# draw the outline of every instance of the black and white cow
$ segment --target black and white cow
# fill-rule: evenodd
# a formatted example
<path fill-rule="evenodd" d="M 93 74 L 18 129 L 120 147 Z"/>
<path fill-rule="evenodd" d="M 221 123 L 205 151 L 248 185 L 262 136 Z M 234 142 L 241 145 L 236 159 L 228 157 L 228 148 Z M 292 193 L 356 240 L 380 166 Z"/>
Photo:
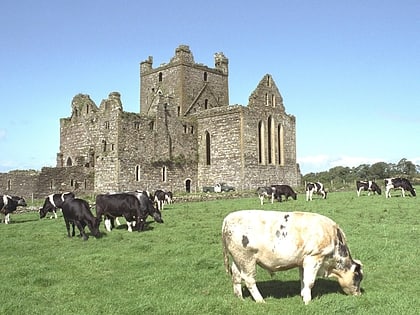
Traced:
<path fill-rule="evenodd" d="M 263 187 L 258 187 L 257 189 L 257 193 L 260 200 L 260 204 L 263 205 L 264 203 L 264 198 L 267 197 L 271 198 L 271 203 L 275 202 L 274 201 L 274 191 L 273 187 L 269 186 L 265 186 Z"/>
<path fill-rule="evenodd" d="M 63 202 L 62 207 L 62 211 L 64 219 L 66 226 L 68 237 L 75 236 L 75 224 L 80 232 L 80 236 L 82 236 L 84 240 L 88 240 L 88 236 L 84 230 L 85 226 L 88 226 L 89 230 L 90 230 L 92 235 L 96 237 L 100 236 L 99 228 L 100 220 L 93 215 L 90 209 L 88 202 L 82 199 L 76 198 L 68 198 Z M 72 234 L 70 234 L 70 223 L 72 226 Z"/>
<path fill-rule="evenodd" d="M 356 181 L 357 193 L 358 197 L 359 195 L 360 197 L 361 191 L 368 191 L 368 195 L 369 197 L 371 192 L 381 195 L 381 190 L 379 186 L 373 181 Z"/>
<path fill-rule="evenodd" d="M 98 219 L 105 215 L 105 226 L 107 231 L 111 231 L 111 219 L 122 216 L 126 219 L 128 231 L 132 232 L 132 227 L 136 226 L 139 232 L 144 230 L 144 228 L 146 219 L 148 215 L 152 216 L 156 222 L 163 223 L 160 211 L 156 209 L 148 196 L 140 192 L 136 193 L 99 194 L 96 198 L 96 215 Z"/>
<path fill-rule="evenodd" d="M 70 192 L 64 192 L 66 193 L 61 193 L 51 194 L 46 197 L 42 208 L 39 209 L 40 218 L 44 218 L 48 212 L 52 212 L 54 214 L 50 216 L 50 220 L 53 216 L 57 219 L 57 213 L 56 215 L 57 207 L 61 209 L 63 204 L 66 199 L 74 199 L 75 197 L 74 193 Z"/>
<path fill-rule="evenodd" d="M 287 201 L 289 197 L 293 197 L 291 198 L 295 200 L 297 199 L 297 195 L 295 191 L 288 185 L 283 185 L 285 184 L 281 185 L 272 185 L 271 187 L 273 191 L 275 199 L 276 198 L 280 203 L 282 200 L 282 196 L 285 196 L 285 198 Z"/>
<path fill-rule="evenodd" d="M 322 196 L 322 199 L 326 199 L 327 195 L 327 191 L 324 189 L 324 185 L 323 184 L 319 182 L 315 182 L 315 183 L 310 182 L 306 184 L 306 201 L 312 200 L 313 192 Z"/>
<path fill-rule="evenodd" d="M 16 210 L 18 206 L 26 207 L 27 205 L 25 200 L 23 197 L 6 195 L 0 195 L 0 213 L 2 218 L 0 222 L 4 222 L 5 224 L 9 224 L 10 222 L 10 214 Z"/>
<path fill-rule="evenodd" d="M 386 190 L 385 195 L 386 193 L 386 198 L 390 198 L 391 197 L 390 190 L 393 189 L 401 189 L 401 193 L 402 197 L 405 197 L 405 191 L 409 191 L 414 198 L 416 195 L 416 191 L 413 187 L 408 179 L 404 178 L 387 178 L 389 179 L 385 179 L 385 184 Z"/>
<path fill-rule="evenodd" d="M 159 189 L 155 191 L 154 196 L 154 201 L 159 211 L 162 211 L 165 204 L 172 204 L 173 199 L 173 195 L 171 191 L 166 192 L 166 191 Z"/>

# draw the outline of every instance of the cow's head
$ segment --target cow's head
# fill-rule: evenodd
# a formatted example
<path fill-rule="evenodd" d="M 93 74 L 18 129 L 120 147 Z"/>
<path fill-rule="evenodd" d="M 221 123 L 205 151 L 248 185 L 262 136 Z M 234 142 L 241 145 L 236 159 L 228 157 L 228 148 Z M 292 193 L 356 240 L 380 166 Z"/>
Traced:
<path fill-rule="evenodd" d="M 342 270 L 337 276 L 339 284 L 345 293 L 349 295 L 361 295 L 360 285 L 363 278 L 363 274 L 362 265 L 360 261 L 356 260 L 352 260 L 352 263 L 350 268 Z"/>

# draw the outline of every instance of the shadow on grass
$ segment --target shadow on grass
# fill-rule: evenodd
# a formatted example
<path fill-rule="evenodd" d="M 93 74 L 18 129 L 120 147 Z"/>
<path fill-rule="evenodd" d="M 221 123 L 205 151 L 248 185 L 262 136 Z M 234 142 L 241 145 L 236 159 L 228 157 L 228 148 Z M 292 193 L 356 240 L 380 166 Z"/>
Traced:
<path fill-rule="evenodd" d="M 257 286 L 263 298 L 273 297 L 279 299 L 283 298 L 296 296 L 300 296 L 300 280 L 293 281 L 289 281 L 269 280 L 270 281 L 257 282 Z M 338 282 L 334 280 L 324 279 L 321 278 L 316 280 L 315 284 L 311 291 L 312 293 L 312 298 L 318 297 L 327 294 L 336 293 L 338 292 L 344 294 Z M 251 297 L 252 298 L 247 288 L 245 286 L 243 289 L 243 298 Z"/>

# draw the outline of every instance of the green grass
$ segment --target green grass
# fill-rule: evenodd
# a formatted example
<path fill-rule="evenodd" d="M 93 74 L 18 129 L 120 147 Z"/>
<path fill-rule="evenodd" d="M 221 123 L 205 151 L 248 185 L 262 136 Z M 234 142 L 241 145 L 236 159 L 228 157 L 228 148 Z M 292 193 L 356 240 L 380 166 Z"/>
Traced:
<path fill-rule="evenodd" d="M 102 224 L 103 237 L 99 239 L 91 237 L 85 242 L 79 238 L 68 239 L 61 212 L 57 220 L 39 219 L 37 212 L 12 215 L 12 224 L 0 226 L 1 243 L 0 248 L 0 314 L 267 314 L 418 314 L 420 294 L 419 221 L 420 202 L 418 198 L 373 196 L 358 197 L 355 192 L 329 193 L 327 200 L 315 199 L 309 203 L 301 193 L 297 201 L 260 205 L 257 197 L 241 199 L 172 204 L 163 211 L 164 224 L 151 223 L 148 231 L 128 233 L 123 227 L 106 234 Z M 346 234 L 353 257 L 361 260 L 364 266 L 365 277 L 362 283 L 363 294 L 359 298 L 343 295 L 338 284 L 334 279 L 318 279 L 312 291 L 314 299 L 306 307 L 301 300 L 299 278 L 297 269 L 276 273 L 272 279 L 263 269 L 258 269 L 257 282 L 266 304 L 256 304 L 244 288 L 245 301 L 241 301 L 234 296 L 230 278 L 225 274 L 221 250 L 221 223 L 226 214 L 236 209 L 266 209 L 311 211 L 327 215 L 340 224 Z"/>

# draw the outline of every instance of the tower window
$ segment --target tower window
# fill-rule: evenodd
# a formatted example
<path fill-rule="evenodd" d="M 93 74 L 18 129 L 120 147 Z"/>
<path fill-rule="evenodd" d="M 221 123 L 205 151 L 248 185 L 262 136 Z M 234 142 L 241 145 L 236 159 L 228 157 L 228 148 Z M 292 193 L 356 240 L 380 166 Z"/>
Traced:
<path fill-rule="evenodd" d="M 162 82 L 163 75 L 162 72 L 159 72 L 159 76 L 158 74 L 159 77 L 158 78 L 159 82 Z"/>

